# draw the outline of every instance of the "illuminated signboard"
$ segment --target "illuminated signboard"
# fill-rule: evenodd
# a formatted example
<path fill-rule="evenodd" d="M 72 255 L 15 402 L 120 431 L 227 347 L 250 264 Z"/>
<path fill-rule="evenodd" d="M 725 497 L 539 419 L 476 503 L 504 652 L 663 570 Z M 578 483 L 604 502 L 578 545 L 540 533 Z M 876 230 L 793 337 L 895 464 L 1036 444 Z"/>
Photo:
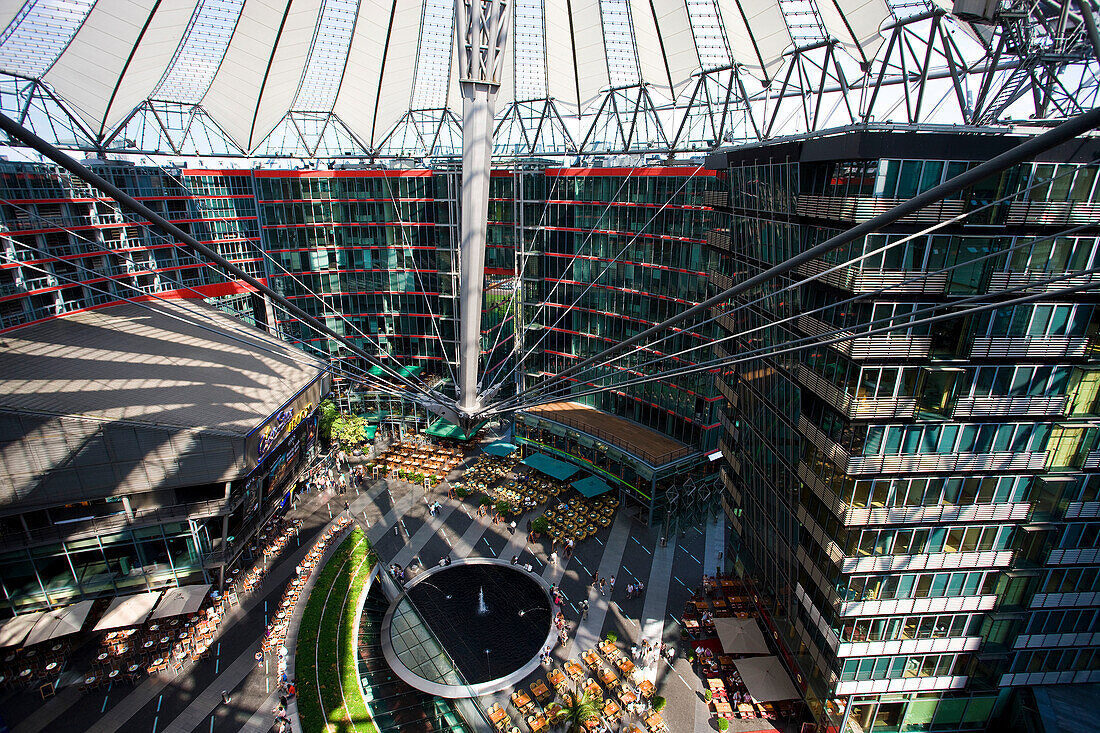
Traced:
<path fill-rule="evenodd" d="M 304 420 L 310 416 L 317 407 L 324 392 L 323 379 L 317 379 L 249 435 L 246 442 L 247 462 L 249 469 L 253 468 L 261 462 Z"/>

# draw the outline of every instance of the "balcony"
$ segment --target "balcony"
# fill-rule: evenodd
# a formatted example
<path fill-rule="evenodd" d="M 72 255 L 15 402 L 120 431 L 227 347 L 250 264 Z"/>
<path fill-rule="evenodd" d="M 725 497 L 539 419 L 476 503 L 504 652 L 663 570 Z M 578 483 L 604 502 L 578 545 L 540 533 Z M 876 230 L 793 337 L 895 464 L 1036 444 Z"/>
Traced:
<path fill-rule="evenodd" d="M 1090 347 L 1089 339 L 1085 337 L 1069 336 L 1013 336 L 1005 337 L 979 336 L 974 338 L 969 354 L 969 358 L 1053 358 L 1082 357 L 1086 355 Z"/>
<path fill-rule="evenodd" d="M 962 637 L 896 640 L 890 641 L 855 642 L 841 643 L 837 651 L 837 657 L 853 657 L 948 653 L 978 651 L 982 645 L 982 637 L 978 636 Z"/>
<path fill-rule="evenodd" d="M 1090 202 L 1014 201 L 1009 206 L 1006 224 L 1010 225 L 1035 224 L 1061 226 L 1077 224 L 1094 224 L 1100 217 L 1100 205 Z"/>
<path fill-rule="evenodd" d="M 909 678 L 859 681 L 846 681 L 836 684 L 836 695 L 841 696 L 859 694 L 887 694 L 909 692 L 920 692 L 966 688 L 969 678 L 966 676 L 941 676 L 937 677 L 913 677 Z"/>
<path fill-rule="evenodd" d="M 883 359 L 900 359 L 925 360 L 931 358 L 931 338 L 927 336 L 893 335 L 882 335 L 866 337 L 856 337 L 852 331 L 839 331 L 834 327 L 808 315 L 802 315 L 796 321 L 797 327 L 808 335 L 820 337 L 823 341 L 846 336 L 848 340 L 830 344 L 830 347 L 854 360 Z"/>
<path fill-rule="evenodd" d="M 708 245 L 721 250 L 727 251 L 731 251 L 731 238 L 730 234 L 727 230 L 717 229 L 706 232 L 706 242 Z"/>
<path fill-rule="evenodd" d="M 983 523 L 1028 521 L 1031 510 L 1030 502 L 968 505 L 964 506 L 943 505 L 911 507 L 865 508 L 849 508 L 844 511 L 841 520 L 847 526 L 902 524 L 924 524 L 984 522 Z"/>
<path fill-rule="evenodd" d="M 123 513 L 105 517 L 98 517 L 33 529 L 28 532 L 18 532 L 0 533 L 0 547 L 7 548 L 23 547 L 104 535 L 142 527 L 216 516 L 222 513 L 227 504 L 223 499 L 175 505 L 142 510 L 134 510 L 132 518 Z"/>
<path fill-rule="evenodd" d="M 1070 272 L 1038 272 L 1029 271 L 1025 272 L 996 272 L 990 275 L 989 292 L 996 292 L 1011 287 L 1026 286 L 1030 284 L 1056 277 L 1070 275 Z M 1093 284 L 1100 281 L 1100 277 L 1094 274 L 1083 274 L 1074 276 L 1061 281 L 1027 288 L 1024 292 L 1046 292 L 1072 286 Z"/>
<path fill-rule="evenodd" d="M 838 197 L 802 194 L 797 197 L 796 213 L 801 216 L 838 221 L 846 221 L 855 222 L 868 220 L 886 212 L 904 202 L 903 200 L 871 197 Z M 961 215 L 965 210 L 965 203 L 960 200 L 945 200 L 930 205 L 900 220 L 901 223 L 937 223 Z"/>
<path fill-rule="evenodd" d="M 875 600 L 847 601 L 839 604 L 838 612 L 841 617 L 856 617 L 890 615 L 930 614 L 983 611 L 992 611 L 996 606 L 998 598 L 994 593 L 986 595 Z"/>
<path fill-rule="evenodd" d="M 987 551 L 913 554 L 909 555 L 888 555 L 861 557 L 845 557 L 839 566 L 843 573 L 887 573 L 944 570 L 959 570 L 997 568 L 1006 568 L 1010 566 L 1014 555 L 1013 551 Z"/>
<path fill-rule="evenodd" d="M 796 267 L 795 273 L 804 277 L 817 277 L 818 281 L 852 293 L 875 292 L 882 290 L 884 295 L 897 294 L 918 294 L 941 295 L 946 292 L 948 284 L 947 273 L 933 274 L 911 283 L 905 282 L 921 275 L 921 271 L 909 270 L 862 270 L 853 266 L 842 266 L 833 270 L 836 265 L 817 259 Z"/>
<path fill-rule="evenodd" d="M 1012 452 L 939 454 L 883 455 L 851 457 L 845 464 L 848 473 L 856 475 L 912 472 L 916 473 L 939 472 L 1017 471 L 1039 471 L 1045 469 L 1048 455 L 1046 451 L 1016 453 Z"/>
<path fill-rule="evenodd" d="M 702 205 L 716 208 L 729 209 L 728 191 L 723 190 L 719 191 L 711 190 L 704 190 L 702 193 Z"/>
<path fill-rule="evenodd" d="M 798 382 L 850 419 L 876 419 L 913 418 L 916 411 L 916 401 L 912 398 L 898 398 L 866 399 L 854 398 L 800 363 L 795 370 L 795 377 Z"/>
<path fill-rule="evenodd" d="M 710 272 L 710 278 L 719 291 L 724 291 L 732 287 L 733 283 L 732 277 L 726 275 L 718 272 Z M 712 309 L 712 315 L 716 315 L 715 311 Z"/>
<path fill-rule="evenodd" d="M 1068 398 L 1064 396 L 1060 397 L 1016 397 L 999 396 L 995 397 L 962 398 L 958 400 L 952 413 L 952 419 L 1021 416 L 1063 416 L 1066 411 Z"/>

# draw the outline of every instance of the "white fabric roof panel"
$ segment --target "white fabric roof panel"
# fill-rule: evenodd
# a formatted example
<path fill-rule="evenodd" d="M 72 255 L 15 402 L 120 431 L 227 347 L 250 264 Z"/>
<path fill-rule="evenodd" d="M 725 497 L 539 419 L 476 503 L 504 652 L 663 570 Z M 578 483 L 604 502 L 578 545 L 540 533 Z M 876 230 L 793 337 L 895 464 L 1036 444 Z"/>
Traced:
<path fill-rule="evenodd" d="M 579 88 L 579 104 L 581 113 L 599 97 L 601 90 L 609 86 L 610 82 L 605 50 L 599 0 L 571 0 L 573 43 L 576 54 L 576 76 Z M 550 68 L 550 73 L 555 74 L 554 70 Z"/>
<path fill-rule="evenodd" d="M 389 43 L 383 66 L 380 73 L 380 82 L 374 121 L 368 136 L 372 144 L 379 144 L 384 136 L 410 107 L 412 95 L 412 86 L 415 76 L 422 7 L 416 0 L 396 0 Z M 358 101 L 369 106 L 374 103 L 369 99 Z"/>
<path fill-rule="evenodd" d="M 43 77 L 95 131 L 99 131 L 116 95 L 116 87 L 134 48 L 141 38 L 147 22 L 151 28 L 156 23 L 163 44 L 163 25 L 150 15 L 156 5 L 155 0 L 100 0 L 88 15 L 74 37 L 57 60 Z M 185 26 L 181 24 L 177 29 L 177 37 L 181 36 Z M 171 57 L 170 51 L 161 63 L 166 64 Z"/>
<path fill-rule="evenodd" d="M 857 58 L 864 60 L 860 55 L 861 51 L 867 61 L 873 58 L 883 40 L 879 33 L 879 27 L 886 18 L 893 17 L 885 0 L 819 0 L 818 6 L 824 26 L 829 33 L 850 49 Z"/>
<path fill-rule="evenodd" d="M 87 0 L 51 0 L 56 9 L 46 13 L 43 2 L 12 0 L 0 10 L 0 70 L 41 77 L 97 134 L 108 134 L 147 98 L 201 105 L 212 121 L 242 148 L 253 151 L 290 111 L 335 113 L 364 144 L 375 147 L 410 108 L 444 104 L 459 115 L 458 70 L 453 62 L 453 35 L 444 32 L 454 8 L 450 0 L 308 0 L 97 0 L 89 12 Z M 497 108 L 499 116 L 516 96 L 517 79 L 524 99 L 543 86 L 567 114 L 590 113 L 605 88 L 638 77 L 664 94 L 680 95 L 700 68 L 702 54 L 712 66 L 719 59 L 702 47 L 728 47 L 733 60 L 764 79 L 779 73 L 784 51 L 792 45 L 791 19 L 776 0 L 715 0 L 716 13 L 701 13 L 684 0 L 525 0 L 522 9 L 510 2 L 508 12 L 523 14 L 521 52 L 515 56 L 516 37 L 509 38 Z M 879 29 L 892 15 L 886 0 L 816 0 L 825 33 L 838 39 L 858 61 L 873 57 L 882 42 Z M 817 25 L 817 14 L 798 14 L 797 23 Z M 538 69 L 515 68 L 515 58 Z"/>
<path fill-rule="evenodd" d="M 631 16 L 642 80 L 667 89 L 671 83 L 670 97 L 674 95 L 690 81 L 691 74 L 699 68 L 699 60 L 696 52 L 686 5 L 679 3 L 662 4 L 660 11 L 648 0 L 631 0 Z"/>
<path fill-rule="evenodd" d="M 262 141 L 279 122 L 294 103 L 308 59 L 320 10 L 320 0 L 293 0 L 274 55 L 261 91 L 254 125 L 251 131 L 248 146 L 252 147 Z"/>
<path fill-rule="evenodd" d="M 566 3 L 546 3 L 544 7 L 547 95 L 567 107 L 577 108 L 578 103 L 578 93 L 572 41 L 571 21 Z"/>
<path fill-rule="evenodd" d="M 119 81 L 118 89 L 105 114 L 105 129 L 111 129 L 124 120 L 131 110 L 151 95 L 160 82 L 163 71 L 171 61 L 180 45 L 185 30 L 196 9 L 197 0 L 184 0 L 167 7 L 164 1 L 142 36 L 141 43 L 127 66 L 124 74 Z"/>
<path fill-rule="evenodd" d="M 228 135 L 241 146 L 249 149 L 261 93 L 274 46 L 279 42 L 280 34 L 291 0 L 247 0 L 220 67 L 202 101 L 203 105 Z"/>
<path fill-rule="evenodd" d="M 393 4 L 384 0 L 361 0 L 353 34 L 347 63 L 333 110 L 347 126 L 369 144 L 374 144 L 373 127 L 375 101 L 378 96 L 380 70 L 382 66 L 389 34 Z"/>
<path fill-rule="evenodd" d="M 793 42 L 779 3 L 762 3 L 749 0 L 717 0 L 734 61 L 752 69 L 759 69 L 758 77 L 770 79 L 782 62 L 782 55 Z M 822 0 L 823 4 L 832 0 Z"/>

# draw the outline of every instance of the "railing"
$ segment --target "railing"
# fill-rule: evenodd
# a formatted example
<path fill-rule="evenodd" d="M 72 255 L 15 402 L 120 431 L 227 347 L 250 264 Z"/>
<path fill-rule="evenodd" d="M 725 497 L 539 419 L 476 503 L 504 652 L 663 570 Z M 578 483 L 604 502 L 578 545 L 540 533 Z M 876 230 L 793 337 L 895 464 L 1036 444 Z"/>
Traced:
<path fill-rule="evenodd" d="M 731 249 L 731 237 L 728 231 L 719 229 L 711 230 L 706 233 L 706 241 L 709 246 L 728 251 Z"/>
<path fill-rule="evenodd" d="M 726 191 L 704 190 L 702 193 L 702 201 L 704 206 L 716 207 L 725 209 L 729 209 L 728 195 Z"/>
<path fill-rule="evenodd" d="M 99 535 L 116 532 L 138 526 L 162 524 L 173 521 L 179 521 L 202 516 L 213 516 L 221 513 L 226 503 L 222 499 L 133 511 L 133 519 L 123 513 L 102 517 L 96 517 L 32 529 L 28 531 L 0 532 L 0 546 L 25 545 L 39 544 L 45 542 L 70 540 L 86 534 Z"/>
<path fill-rule="evenodd" d="M 577 429 L 590 436 L 609 443 L 633 455 L 643 459 L 651 466 L 659 466 L 667 464 L 696 452 L 693 448 L 688 447 L 657 453 L 652 452 L 628 442 L 615 434 L 574 419 L 557 415 L 550 417 L 543 413 L 537 412 L 528 414 L 539 419 L 543 419 Z"/>

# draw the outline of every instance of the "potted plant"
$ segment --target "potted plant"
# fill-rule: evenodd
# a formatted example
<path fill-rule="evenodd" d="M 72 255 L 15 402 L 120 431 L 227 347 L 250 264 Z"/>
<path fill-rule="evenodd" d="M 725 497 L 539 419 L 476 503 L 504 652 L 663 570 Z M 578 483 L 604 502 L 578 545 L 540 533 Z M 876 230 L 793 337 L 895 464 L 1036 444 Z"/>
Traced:
<path fill-rule="evenodd" d="M 549 531 L 549 521 L 543 516 L 539 516 L 532 521 L 532 533 L 537 537 Z"/>
<path fill-rule="evenodd" d="M 606 635 L 606 641 L 610 643 L 615 643 L 617 640 L 617 634 L 613 632 L 608 632 Z"/>
<path fill-rule="evenodd" d="M 667 702 L 665 697 L 657 695 L 653 698 L 652 702 L 652 706 L 655 711 L 660 712 L 665 708 Z"/>
<path fill-rule="evenodd" d="M 710 703 L 713 698 L 713 692 L 708 688 L 703 691 L 703 697 L 705 702 Z"/>
<path fill-rule="evenodd" d="M 510 512 L 510 506 L 507 501 L 499 500 L 494 505 L 497 512 L 502 516 Z"/>
<path fill-rule="evenodd" d="M 719 717 L 717 723 L 719 731 L 727 731 L 729 728 L 729 721 L 724 717 Z"/>

